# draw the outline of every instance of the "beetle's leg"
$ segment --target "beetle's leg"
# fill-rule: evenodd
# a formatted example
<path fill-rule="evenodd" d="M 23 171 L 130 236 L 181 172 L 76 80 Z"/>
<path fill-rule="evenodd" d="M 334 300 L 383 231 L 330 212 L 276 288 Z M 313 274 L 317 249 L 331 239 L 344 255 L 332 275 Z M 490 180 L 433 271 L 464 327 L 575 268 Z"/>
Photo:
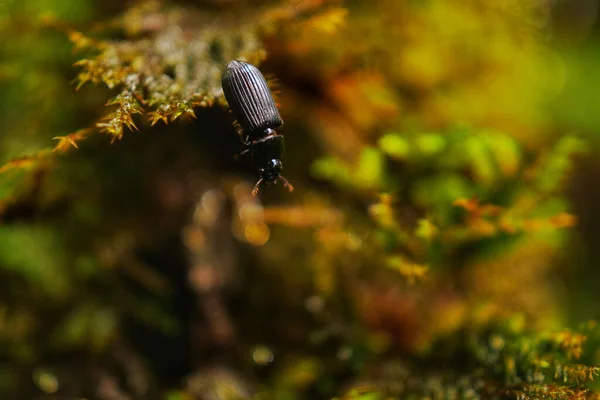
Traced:
<path fill-rule="evenodd" d="M 250 137 L 251 136 L 247 135 L 243 130 L 239 132 L 242 143 L 246 146 L 249 146 L 251 143 Z"/>
<path fill-rule="evenodd" d="M 252 191 L 252 196 L 254 197 L 258 194 L 259 190 L 259 187 L 262 182 L 263 182 L 263 178 L 260 178 L 255 185 L 253 190 Z"/>
<path fill-rule="evenodd" d="M 284 187 L 287 187 L 289 191 L 289 192 L 293 192 L 294 190 L 293 184 L 292 186 L 287 179 L 282 176 L 279 176 L 279 180 L 283 181 Z"/>
<path fill-rule="evenodd" d="M 274 139 L 275 138 L 273 137 L 277 135 L 270 135 L 271 136 L 266 136 L 251 143 L 257 143 L 255 144 L 266 142 Z"/>
<path fill-rule="evenodd" d="M 246 135 L 241 135 L 240 137 L 241 141 L 245 148 L 243 151 L 238 154 L 235 155 L 236 162 L 239 158 L 247 155 L 250 154 L 251 148 L 251 143 L 249 137 Z"/>

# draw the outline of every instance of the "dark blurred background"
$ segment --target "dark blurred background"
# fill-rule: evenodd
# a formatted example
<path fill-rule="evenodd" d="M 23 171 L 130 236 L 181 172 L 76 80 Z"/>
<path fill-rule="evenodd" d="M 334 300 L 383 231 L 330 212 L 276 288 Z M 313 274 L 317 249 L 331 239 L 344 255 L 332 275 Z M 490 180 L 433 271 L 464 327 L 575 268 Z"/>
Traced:
<path fill-rule="evenodd" d="M 166 1 L 0 0 L 0 285 L 0 399 L 332 399 L 362 399 L 591 398 L 594 385 L 581 377 L 597 373 L 599 335 L 574 332 L 600 316 L 599 227 L 600 113 L 599 3 L 591 0 L 423 1 L 397 0 Z M 272 85 L 285 124 L 279 133 L 285 136 L 284 176 L 297 188 L 292 194 L 277 184 L 250 196 L 258 171 L 251 159 L 235 157 L 243 149 L 220 88 L 221 71 L 232 58 L 256 63 Z"/>

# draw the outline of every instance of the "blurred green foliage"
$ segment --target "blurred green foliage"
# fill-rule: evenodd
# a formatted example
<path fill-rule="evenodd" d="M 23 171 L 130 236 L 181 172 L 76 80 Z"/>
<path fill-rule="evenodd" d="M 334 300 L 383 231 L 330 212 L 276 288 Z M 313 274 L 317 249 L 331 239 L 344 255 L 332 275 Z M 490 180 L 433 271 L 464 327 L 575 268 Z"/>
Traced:
<path fill-rule="evenodd" d="M 579 47 L 560 40 L 548 2 L 538 0 L 489 2 L 382 0 L 367 2 L 332 0 L 238 0 L 99 2 L 88 0 L 0 1 L 0 221 L 0 397 L 10 399 L 338 399 L 596 399 L 600 394 L 592 379 L 599 374 L 600 337 L 596 321 L 597 291 L 593 266 L 595 245 L 577 225 L 591 223 L 597 209 L 572 194 L 593 198 L 594 189 L 580 165 L 597 170 L 595 95 L 595 39 Z M 242 149 L 220 88 L 221 70 L 233 58 L 258 64 L 273 86 L 285 124 L 285 174 L 298 189 L 292 194 L 273 186 L 252 197 L 254 166 L 233 156 Z M 586 265 L 576 253 L 584 248 L 591 255 Z"/>

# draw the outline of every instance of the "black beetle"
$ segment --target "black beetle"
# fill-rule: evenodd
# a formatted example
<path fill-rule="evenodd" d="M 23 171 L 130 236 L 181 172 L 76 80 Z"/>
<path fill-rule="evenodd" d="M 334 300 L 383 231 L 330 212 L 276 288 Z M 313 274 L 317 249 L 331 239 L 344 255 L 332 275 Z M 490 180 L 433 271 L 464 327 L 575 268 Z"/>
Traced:
<path fill-rule="evenodd" d="M 258 193 L 260 184 L 264 182 L 268 185 L 282 179 L 285 187 L 293 192 L 293 186 L 281 175 L 282 167 L 281 161 L 284 150 L 284 141 L 283 136 L 276 134 L 275 129 L 282 127 L 283 123 L 271 92 L 264 77 L 255 66 L 241 61 L 231 61 L 227 66 L 222 78 L 222 86 L 225 97 L 234 116 L 241 129 L 240 133 L 242 141 L 246 148 L 240 155 L 251 154 L 259 169 L 260 177 L 252 192 L 254 196 Z"/>

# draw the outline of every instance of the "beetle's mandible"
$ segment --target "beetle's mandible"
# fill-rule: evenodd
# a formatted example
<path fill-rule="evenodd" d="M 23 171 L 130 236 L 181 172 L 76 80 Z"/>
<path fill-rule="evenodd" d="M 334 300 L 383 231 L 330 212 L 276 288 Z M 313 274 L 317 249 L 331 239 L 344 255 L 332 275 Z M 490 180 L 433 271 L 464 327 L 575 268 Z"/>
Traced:
<path fill-rule="evenodd" d="M 254 196 L 258 193 L 261 183 L 271 184 L 280 179 L 289 190 L 293 192 L 293 186 L 281 175 L 282 167 L 281 161 L 284 150 L 284 138 L 274 131 L 284 125 L 278 109 L 265 79 L 260 71 L 253 65 L 239 61 L 232 61 L 227 65 L 222 78 L 222 86 L 225 97 L 234 116 L 241 128 L 241 139 L 246 148 L 241 154 L 251 154 L 259 169 L 260 178 L 256 184 L 252 192 Z"/>

